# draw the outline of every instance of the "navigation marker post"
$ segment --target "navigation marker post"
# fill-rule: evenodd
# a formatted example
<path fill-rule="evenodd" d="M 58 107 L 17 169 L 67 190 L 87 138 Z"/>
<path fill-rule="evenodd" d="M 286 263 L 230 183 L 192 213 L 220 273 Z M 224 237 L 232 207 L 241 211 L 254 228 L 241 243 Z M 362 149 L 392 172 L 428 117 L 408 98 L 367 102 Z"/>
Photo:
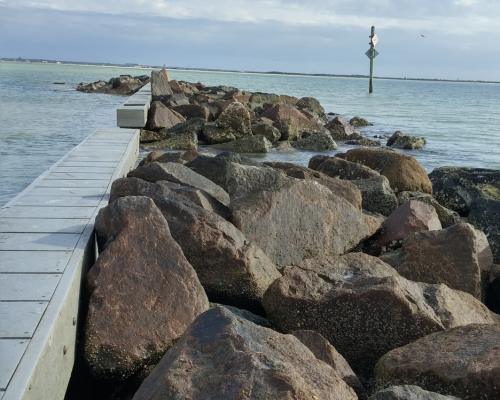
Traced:
<path fill-rule="evenodd" d="M 375 27 L 373 26 L 371 27 L 370 44 L 370 49 L 365 53 L 366 55 L 370 60 L 370 64 L 369 87 L 369 93 L 371 94 L 373 91 L 373 78 L 374 62 L 375 56 L 376 58 L 379 53 L 376 51 L 375 46 L 377 45 L 378 41 L 378 37 L 376 33 L 375 32 Z"/>

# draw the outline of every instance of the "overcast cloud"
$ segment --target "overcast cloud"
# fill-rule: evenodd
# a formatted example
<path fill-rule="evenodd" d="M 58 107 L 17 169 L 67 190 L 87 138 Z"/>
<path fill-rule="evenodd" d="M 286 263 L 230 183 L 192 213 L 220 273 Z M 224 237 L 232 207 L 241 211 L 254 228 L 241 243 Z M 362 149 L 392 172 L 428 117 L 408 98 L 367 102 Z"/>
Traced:
<path fill-rule="evenodd" d="M 301 1 L 269 0 L 174 0 L 170 1 L 160 0 L 0 0 L 0 57 L 15 56 L 115 62 L 130 62 L 199 67 L 338 73 L 365 73 L 367 41 L 370 26 L 375 24 L 381 38 L 377 70 L 379 75 L 491 79 L 499 79 L 500 0 L 323 0 Z"/>

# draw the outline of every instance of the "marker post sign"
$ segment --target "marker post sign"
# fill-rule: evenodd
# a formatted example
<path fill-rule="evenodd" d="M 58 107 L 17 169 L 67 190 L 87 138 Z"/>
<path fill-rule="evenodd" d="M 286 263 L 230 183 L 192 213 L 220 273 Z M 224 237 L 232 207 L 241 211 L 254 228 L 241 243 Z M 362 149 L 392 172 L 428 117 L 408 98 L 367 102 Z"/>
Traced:
<path fill-rule="evenodd" d="M 379 53 L 376 51 L 375 46 L 377 45 L 379 40 L 377 35 L 375 32 L 375 27 L 373 26 L 371 27 L 370 44 L 370 49 L 365 53 L 366 55 L 370 60 L 370 64 L 369 87 L 369 93 L 373 93 L 373 78 L 374 62 L 375 56 L 376 58 Z"/>

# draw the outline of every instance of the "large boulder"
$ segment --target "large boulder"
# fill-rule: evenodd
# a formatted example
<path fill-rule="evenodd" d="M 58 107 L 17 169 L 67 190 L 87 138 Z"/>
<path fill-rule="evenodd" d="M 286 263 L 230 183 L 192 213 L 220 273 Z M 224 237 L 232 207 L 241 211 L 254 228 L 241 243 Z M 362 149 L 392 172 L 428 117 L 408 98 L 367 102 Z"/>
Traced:
<path fill-rule="evenodd" d="M 428 391 L 423 389 L 418 386 L 412 385 L 402 385 L 398 386 L 392 386 L 378 391 L 369 398 L 369 400 L 462 400 L 454 396 L 442 395 L 438 393 Z"/>
<path fill-rule="evenodd" d="M 396 131 L 387 141 L 387 146 L 397 148 L 406 149 L 408 150 L 421 149 L 425 146 L 426 142 L 426 138 L 412 136 L 404 133 L 400 131 Z"/>
<path fill-rule="evenodd" d="M 443 206 L 431 195 L 426 193 L 416 192 L 411 192 L 406 191 L 398 193 L 398 201 L 401 206 L 408 201 L 413 200 L 419 201 L 431 205 L 435 210 L 443 227 L 448 227 L 457 223 L 460 222 L 460 217 L 458 213 Z"/>
<path fill-rule="evenodd" d="M 318 155 L 311 158 L 309 162 L 309 168 L 317 170 L 326 174 L 327 175 L 338 178 L 347 180 L 368 179 L 380 176 L 380 174 L 372 169 L 358 163 L 347 161 L 341 158 L 335 157 L 331 157 L 320 155 Z"/>
<path fill-rule="evenodd" d="M 262 111 L 271 107 L 277 104 L 281 104 L 282 100 L 279 95 L 275 94 L 266 93 L 258 92 L 254 92 L 251 96 L 249 100 L 249 105 L 252 110 L 256 111 Z"/>
<path fill-rule="evenodd" d="M 320 360 L 331 366 L 350 387 L 353 388 L 358 395 L 362 395 L 364 393 L 364 389 L 359 379 L 342 355 L 318 332 L 311 330 L 298 330 L 291 333 L 296 337 Z"/>
<path fill-rule="evenodd" d="M 352 118 L 351 118 L 349 122 L 352 126 L 357 127 L 363 127 L 372 126 L 373 124 L 371 123 L 366 119 L 362 117 L 356 116 Z"/>
<path fill-rule="evenodd" d="M 343 197 L 358 209 L 361 209 L 362 198 L 361 193 L 357 187 L 353 183 L 336 178 L 331 177 L 317 171 L 291 163 L 283 162 L 266 162 L 265 165 L 284 171 L 287 176 L 306 180 L 313 180 L 330 189 L 333 193 Z"/>
<path fill-rule="evenodd" d="M 267 109 L 261 116 L 273 121 L 275 126 L 281 131 L 281 140 L 295 140 L 301 137 L 304 132 L 311 133 L 322 132 L 323 130 L 322 126 L 315 120 L 307 116 L 296 108 L 288 105 L 279 104 Z"/>
<path fill-rule="evenodd" d="M 186 257 L 196 271 L 200 280 L 210 300 L 216 302 L 254 310 L 261 312 L 261 299 L 268 286 L 280 275 L 275 266 L 262 250 L 249 240 L 233 225 L 217 214 L 206 210 L 187 200 L 174 191 L 169 192 L 165 185 L 150 183 L 143 181 L 139 184 L 128 179 L 116 180 L 112 187 L 110 202 L 122 196 L 139 195 L 145 195 L 152 198 L 167 220 L 173 237 L 181 247 Z"/>
<path fill-rule="evenodd" d="M 362 195 L 362 208 L 368 211 L 381 214 L 388 217 L 398 206 L 398 200 L 396 195 L 392 189 L 388 180 L 385 176 L 379 175 L 366 179 L 358 179 L 351 181 L 360 191 Z"/>
<path fill-rule="evenodd" d="M 365 148 L 359 148 L 350 150 L 340 156 L 348 161 L 357 162 L 367 166 L 387 177 L 394 191 L 398 192 L 405 191 L 419 191 L 425 193 L 432 193 L 432 185 L 425 170 L 414 157 L 406 155 L 387 149 Z"/>
<path fill-rule="evenodd" d="M 259 135 L 252 135 L 250 136 L 242 137 L 229 142 L 221 143 L 214 146 L 221 150 L 230 151 L 238 153 L 265 153 L 269 152 L 272 148 L 272 144 L 266 137 Z"/>
<path fill-rule="evenodd" d="M 326 127 L 332 135 L 333 139 L 337 140 L 341 140 L 360 139 L 361 136 L 348 121 L 341 117 L 337 116 L 327 123 Z"/>
<path fill-rule="evenodd" d="M 178 105 L 173 107 L 173 110 L 177 112 L 181 115 L 188 120 L 194 118 L 200 118 L 205 121 L 208 121 L 210 113 L 207 107 L 195 104 L 187 104 L 183 105 Z"/>
<path fill-rule="evenodd" d="M 270 399 L 283 400 L 287 399 L 306 400 L 314 399 L 335 400 L 357 400 L 355 393 L 329 365 L 317 359 L 311 351 L 292 335 L 284 335 L 267 328 L 261 327 L 232 313 L 223 307 L 216 307 L 205 313 L 196 320 L 185 334 L 165 356 L 135 394 L 133 400 L 187 399 L 196 400 L 233 400 L 246 399 L 253 400 Z"/>
<path fill-rule="evenodd" d="M 452 288 L 469 293 L 481 300 L 483 293 L 483 288 L 493 263 L 492 253 L 486 237 L 483 232 L 475 229 L 469 224 L 461 223 L 442 230 L 436 230 L 411 234 L 402 243 L 400 256 L 392 263 L 399 273 L 409 279 L 417 281 L 432 283 L 443 283 Z"/>
<path fill-rule="evenodd" d="M 485 232 L 491 247 L 494 257 L 495 262 L 500 263 L 500 200 L 486 199 L 481 198 L 472 203 L 468 217 L 468 221 L 476 227 Z"/>
<path fill-rule="evenodd" d="M 184 117 L 176 112 L 172 110 L 159 101 L 153 101 L 148 112 L 148 117 L 146 125 L 146 128 L 150 130 L 158 130 L 164 128 L 168 129 L 180 123 L 185 121 Z"/>
<path fill-rule="evenodd" d="M 174 133 L 168 132 L 162 133 L 161 139 L 155 142 L 151 145 L 145 146 L 146 148 L 151 149 L 159 149 L 182 150 L 197 150 L 198 146 L 198 137 L 196 133 L 187 131 L 180 133 Z"/>
<path fill-rule="evenodd" d="M 318 100 L 312 97 L 303 97 L 296 102 L 295 106 L 300 110 L 308 113 L 312 115 L 320 121 L 325 122 L 327 121 L 327 117 L 324 109 Z"/>
<path fill-rule="evenodd" d="M 229 195 L 225 190 L 213 182 L 189 168 L 179 163 L 171 162 L 164 163 L 154 162 L 139 167 L 129 173 L 128 177 L 136 177 L 151 182 L 156 182 L 165 180 L 189 186 L 203 190 L 223 204 L 229 206 Z"/>
<path fill-rule="evenodd" d="M 385 220 L 382 226 L 380 234 L 377 239 L 377 243 L 381 246 L 386 246 L 394 242 L 400 241 L 415 232 L 426 231 L 441 230 L 442 227 L 435 209 L 430 205 L 414 200 L 410 200 L 399 207 Z"/>
<path fill-rule="evenodd" d="M 324 152 L 325 151 L 335 150 L 337 147 L 337 145 L 329 133 L 321 132 L 309 135 L 301 138 L 291 144 L 296 148 L 303 150 L 310 151 Z"/>
<path fill-rule="evenodd" d="M 345 199 L 331 191 L 326 187 L 314 181 L 288 178 L 288 182 L 281 186 L 255 191 L 232 201 L 231 206 L 233 213 L 232 221 L 250 239 L 257 243 L 279 267 L 300 262 L 305 258 L 317 256 L 321 254 L 328 255 L 342 254 L 353 248 L 364 239 L 373 235 L 380 226 L 369 222 L 370 217 L 365 215 Z"/>
<path fill-rule="evenodd" d="M 429 176 L 432 182 L 434 195 L 439 202 L 444 206 L 452 210 L 456 211 L 463 216 L 467 216 L 474 201 L 482 198 L 496 200 L 500 200 L 500 171 L 491 169 L 452 167 L 440 167 L 432 171 Z"/>
<path fill-rule="evenodd" d="M 185 257 L 181 249 L 172 237 L 167 222 L 152 200 L 145 197 L 126 197 L 118 200 L 100 211 L 96 220 L 96 230 L 100 248 L 99 258 L 87 275 L 88 286 L 90 296 L 85 331 L 85 357 L 93 373 L 100 378 L 124 380 L 156 364 L 163 353 L 180 337 L 191 322 L 200 314 L 208 309 L 208 300 L 195 272 Z"/>
<path fill-rule="evenodd" d="M 169 96 L 173 94 L 172 88 L 170 87 L 169 82 L 168 74 L 165 68 L 159 70 L 153 70 L 151 73 L 151 89 L 152 99 L 155 100 L 160 99 L 165 96 Z"/>
<path fill-rule="evenodd" d="M 251 127 L 251 118 L 248 109 L 242 104 L 236 101 L 234 101 L 228 105 L 226 109 L 220 114 L 217 120 L 217 126 L 224 130 L 230 131 L 234 136 L 236 138 L 247 136 L 252 134 Z"/>
<path fill-rule="evenodd" d="M 262 118 L 252 124 L 252 133 L 255 135 L 260 135 L 266 137 L 270 142 L 274 143 L 278 141 L 281 137 L 281 132 L 277 128 L 273 126 L 273 122 L 266 118 Z"/>
<path fill-rule="evenodd" d="M 79 83 L 76 88 L 77 91 L 89 93 L 104 93 L 108 94 L 129 96 L 133 94 L 149 82 L 149 77 L 146 75 L 137 76 L 133 77 L 129 75 L 119 75 L 121 76 L 112 78 L 107 82 L 101 80 L 87 84 L 83 83 Z"/>
<path fill-rule="evenodd" d="M 444 285 L 434 285 L 409 281 L 398 274 L 393 268 L 374 257 L 361 253 L 350 253 L 340 257 L 324 257 L 306 260 L 296 266 L 285 268 L 284 275 L 273 283 L 266 292 L 263 301 L 267 316 L 277 327 L 285 332 L 291 332 L 298 329 L 309 329 L 316 330 L 329 340 L 348 361 L 353 370 L 365 377 L 369 376 L 376 361 L 389 350 L 411 342 L 430 333 L 472 323 L 494 323 L 493 314 L 480 302 L 468 294 L 453 290 Z"/>
<path fill-rule="evenodd" d="M 408 384 L 417 385 L 427 390 L 457 396 L 464 400 L 495 400 L 500 398 L 500 385 L 499 381 L 500 371 L 500 324 L 472 324 L 465 326 L 461 326 L 447 331 L 434 333 L 407 345 L 393 350 L 382 357 L 377 364 L 375 372 L 378 385 L 397 384 Z"/>

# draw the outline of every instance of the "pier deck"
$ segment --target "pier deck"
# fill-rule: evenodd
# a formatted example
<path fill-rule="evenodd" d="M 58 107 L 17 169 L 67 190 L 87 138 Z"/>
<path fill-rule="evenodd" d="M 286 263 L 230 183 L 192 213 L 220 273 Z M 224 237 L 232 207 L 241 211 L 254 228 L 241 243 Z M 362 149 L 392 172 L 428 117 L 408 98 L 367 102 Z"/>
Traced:
<path fill-rule="evenodd" d="M 39 399 L 63 399 L 74 363 L 76 333 L 82 272 L 95 261 L 94 220 L 100 208 L 106 205 L 111 184 L 114 180 L 125 175 L 134 165 L 137 159 L 139 147 L 139 130 L 111 128 L 97 130 L 38 178 L 20 194 L 0 210 L 0 400 Z"/>

